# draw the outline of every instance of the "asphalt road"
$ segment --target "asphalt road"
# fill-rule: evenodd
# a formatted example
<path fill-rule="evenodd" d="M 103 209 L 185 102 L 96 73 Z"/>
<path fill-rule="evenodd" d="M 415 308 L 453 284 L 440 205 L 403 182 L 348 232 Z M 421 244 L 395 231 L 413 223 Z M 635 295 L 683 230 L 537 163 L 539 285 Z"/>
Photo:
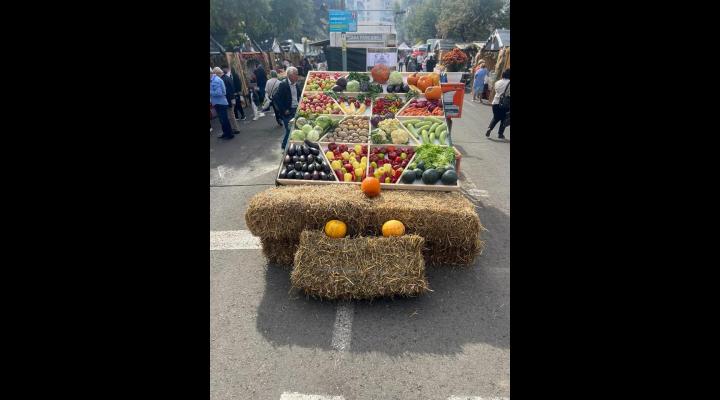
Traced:
<path fill-rule="evenodd" d="M 504 133 L 508 140 L 486 139 L 484 132 L 491 118 L 490 106 L 465 101 L 462 119 L 455 120 L 452 133 L 455 146 L 463 153 L 461 164 L 461 183 L 464 192 L 475 204 L 486 231 L 482 234 L 487 247 L 473 267 L 466 269 L 429 268 L 427 273 L 432 292 L 418 298 L 346 303 L 316 301 L 290 291 L 289 270 L 267 264 L 253 237 L 247 236 L 244 214 L 249 197 L 272 186 L 280 160 L 283 129 L 276 126 L 271 113 L 257 121 L 241 122 L 241 134 L 230 142 L 217 139 L 220 127 L 216 120 L 212 122 L 215 129 L 210 138 L 210 199 L 211 245 L 210 260 L 210 383 L 211 399 L 297 399 L 477 399 L 510 398 L 510 382 L 510 192 L 509 188 L 510 128 Z M 228 239 L 213 245 L 214 238 Z"/>

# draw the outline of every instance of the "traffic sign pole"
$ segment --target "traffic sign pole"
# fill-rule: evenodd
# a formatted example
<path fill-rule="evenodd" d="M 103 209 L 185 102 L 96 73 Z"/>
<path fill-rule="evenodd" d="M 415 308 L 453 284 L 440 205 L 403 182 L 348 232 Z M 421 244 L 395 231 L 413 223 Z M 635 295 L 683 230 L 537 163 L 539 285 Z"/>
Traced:
<path fill-rule="evenodd" d="M 342 48 L 342 65 L 343 71 L 347 71 L 347 50 L 345 32 L 341 32 Z"/>

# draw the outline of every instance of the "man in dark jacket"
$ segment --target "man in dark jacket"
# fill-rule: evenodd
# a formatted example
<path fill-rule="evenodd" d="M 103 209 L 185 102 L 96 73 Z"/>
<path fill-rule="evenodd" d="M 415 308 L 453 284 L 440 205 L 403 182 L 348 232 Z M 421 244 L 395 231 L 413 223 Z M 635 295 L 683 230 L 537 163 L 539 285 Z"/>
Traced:
<path fill-rule="evenodd" d="M 256 77 L 256 81 L 259 93 L 260 105 L 265 97 L 265 88 L 267 80 L 267 76 L 264 69 L 262 64 L 259 64 L 257 68 L 256 68 L 254 72 Z"/>
<path fill-rule="evenodd" d="M 430 55 L 427 61 L 426 62 L 426 71 L 429 72 L 433 72 L 434 69 L 436 65 L 436 62 L 433 55 Z"/>
<path fill-rule="evenodd" d="M 273 100 L 279 112 L 285 128 L 285 134 L 281 145 L 281 149 L 285 149 L 290 133 L 290 120 L 294 117 L 300 100 L 301 90 L 297 85 L 298 77 L 298 70 L 294 67 L 289 67 L 287 71 L 287 79 L 283 80 L 280 84 L 275 95 L 273 96 Z"/>
<path fill-rule="evenodd" d="M 222 67 L 222 74 L 220 77 L 223 81 L 225 85 L 226 89 L 226 96 L 229 106 L 228 118 L 229 120 L 234 134 L 239 134 L 240 132 L 238 124 L 235 118 L 234 119 L 235 114 L 234 109 L 236 106 L 235 93 L 236 91 L 234 87 L 232 78 L 229 75 L 229 67 Z"/>
<path fill-rule="evenodd" d="M 242 82 L 240 78 L 233 68 L 231 71 L 231 76 L 233 84 L 235 91 L 235 98 L 236 102 L 234 110 L 234 116 L 236 120 L 240 120 L 245 121 L 246 117 L 242 105 L 241 96 L 242 98 Z"/>

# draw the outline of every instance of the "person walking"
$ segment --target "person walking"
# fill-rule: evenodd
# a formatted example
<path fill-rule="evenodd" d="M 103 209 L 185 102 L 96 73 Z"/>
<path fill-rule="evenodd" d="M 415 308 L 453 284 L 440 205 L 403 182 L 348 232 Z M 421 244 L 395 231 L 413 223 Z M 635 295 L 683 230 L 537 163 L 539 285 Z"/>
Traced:
<path fill-rule="evenodd" d="M 235 90 L 234 99 L 235 97 L 234 118 L 237 120 L 245 121 L 246 117 L 243 108 L 244 99 L 242 95 L 242 82 L 240 78 L 234 69 L 231 69 L 231 76 L 233 84 Z"/>
<path fill-rule="evenodd" d="M 489 71 L 485 67 L 484 62 L 481 62 L 477 70 L 474 75 L 473 88 L 473 97 L 472 101 L 482 101 L 483 97 L 484 97 L 485 79 Z"/>
<path fill-rule="evenodd" d="M 433 72 L 436 65 L 436 62 L 433 55 L 430 55 L 427 60 L 426 63 L 426 71 L 429 72 Z"/>
<path fill-rule="evenodd" d="M 491 131 L 499 121 L 500 125 L 498 135 L 498 139 L 505 139 L 504 132 L 506 125 L 506 117 L 510 110 L 510 69 L 506 69 L 502 74 L 502 79 L 495 83 L 495 95 L 492 104 L 493 118 L 485 135 L 489 138 Z"/>
<path fill-rule="evenodd" d="M 235 98 L 235 90 L 232 79 L 229 75 L 229 67 L 224 67 L 221 69 L 216 67 L 214 71 L 222 80 L 225 86 L 226 90 L 226 98 L 228 102 L 228 119 L 234 134 L 239 134 L 240 130 L 238 124 L 238 123 L 234 117 L 235 113 L 234 108 L 236 104 Z"/>
<path fill-rule="evenodd" d="M 258 64 L 257 69 L 256 67 L 255 73 L 256 81 L 259 94 L 258 100 L 259 99 L 261 103 L 265 97 L 265 86 L 267 82 L 267 77 L 266 73 L 262 64 Z"/>
<path fill-rule="evenodd" d="M 278 78 L 277 72 L 274 70 L 271 71 L 271 77 L 266 84 L 265 91 L 267 97 L 270 101 L 270 105 L 273 109 L 275 116 L 276 121 L 279 126 L 284 126 L 283 125 L 280 113 L 275 104 L 273 97 L 277 92 L 277 88 L 278 89 L 281 82 Z"/>
<path fill-rule="evenodd" d="M 286 148 L 290 133 L 290 127 L 289 122 L 295 115 L 299 101 L 301 89 L 297 87 L 298 75 L 298 70 L 294 67 L 289 67 L 287 71 L 287 78 L 281 82 L 273 99 L 279 112 L 285 128 L 285 134 L 281 146 L 283 150 Z"/>
<path fill-rule="evenodd" d="M 223 133 L 219 137 L 223 139 L 232 139 L 234 136 L 228 117 L 228 104 L 226 94 L 226 90 L 223 80 L 210 68 L 210 101 L 217 111 L 221 124 Z"/>

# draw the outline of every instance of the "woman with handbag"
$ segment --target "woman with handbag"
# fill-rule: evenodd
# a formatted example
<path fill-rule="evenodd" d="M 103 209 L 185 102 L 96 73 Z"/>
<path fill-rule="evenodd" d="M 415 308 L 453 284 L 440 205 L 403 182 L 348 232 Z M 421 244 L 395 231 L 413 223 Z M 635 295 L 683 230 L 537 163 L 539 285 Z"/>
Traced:
<path fill-rule="evenodd" d="M 500 124 L 498 135 L 498 139 L 505 139 L 503 134 L 506 127 L 506 117 L 509 116 L 510 108 L 510 69 L 506 69 L 502 74 L 502 79 L 495 83 L 495 96 L 492 102 L 493 119 L 492 120 L 485 135 L 489 137 L 492 130 L 499 121 Z M 509 123 L 509 117 L 507 120 Z"/>

